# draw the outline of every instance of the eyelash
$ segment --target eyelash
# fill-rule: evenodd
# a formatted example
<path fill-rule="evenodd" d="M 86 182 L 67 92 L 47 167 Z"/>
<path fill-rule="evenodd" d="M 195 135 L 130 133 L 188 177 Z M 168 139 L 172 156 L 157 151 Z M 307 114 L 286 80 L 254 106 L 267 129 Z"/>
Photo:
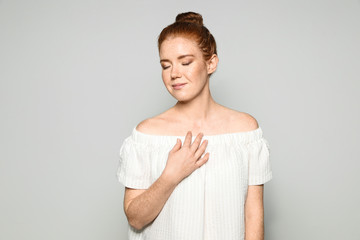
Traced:
<path fill-rule="evenodd" d="M 191 64 L 193 62 L 186 62 L 188 63 L 184 63 L 181 65 L 187 66 Z M 170 67 L 171 66 L 164 66 L 162 67 L 163 69 L 164 70 Z"/>

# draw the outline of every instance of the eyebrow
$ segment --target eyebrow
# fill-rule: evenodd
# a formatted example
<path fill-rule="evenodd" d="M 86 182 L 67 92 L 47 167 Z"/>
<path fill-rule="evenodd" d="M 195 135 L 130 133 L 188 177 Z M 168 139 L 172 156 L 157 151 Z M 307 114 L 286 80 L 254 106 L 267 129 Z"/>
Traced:
<path fill-rule="evenodd" d="M 182 55 L 177 58 L 178 60 L 179 58 L 179 60 L 184 58 L 187 57 L 194 57 L 194 55 L 190 54 L 185 54 L 187 55 Z M 163 62 L 170 62 L 170 60 L 166 59 L 162 59 L 161 58 L 160 63 Z"/>

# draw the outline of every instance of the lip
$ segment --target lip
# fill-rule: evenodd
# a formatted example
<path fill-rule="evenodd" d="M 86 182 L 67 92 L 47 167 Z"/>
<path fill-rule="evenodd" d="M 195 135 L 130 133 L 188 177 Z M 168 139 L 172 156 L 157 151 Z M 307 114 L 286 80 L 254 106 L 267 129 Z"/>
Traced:
<path fill-rule="evenodd" d="M 171 86 L 175 89 L 180 89 L 184 87 L 184 85 L 188 84 L 187 83 L 184 83 L 180 84 L 175 84 Z"/>

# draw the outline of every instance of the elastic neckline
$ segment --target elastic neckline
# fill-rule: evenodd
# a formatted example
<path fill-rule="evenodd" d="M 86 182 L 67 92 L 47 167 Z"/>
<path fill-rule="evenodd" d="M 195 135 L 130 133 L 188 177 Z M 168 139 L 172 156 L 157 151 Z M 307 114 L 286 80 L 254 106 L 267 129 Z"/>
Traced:
<path fill-rule="evenodd" d="M 229 144 L 239 142 L 246 143 L 261 139 L 263 133 L 260 125 L 258 128 L 253 130 L 240 132 L 227 133 L 211 135 L 205 135 L 202 137 L 202 141 L 206 139 L 208 140 L 208 145 L 219 144 Z M 165 135 L 161 135 L 149 134 L 138 131 L 135 126 L 132 131 L 131 138 L 136 142 L 144 144 L 152 144 L 150 145 L 157 144 L 175 144 L 177 138 L 181 139 L 182 143 L 184 142 L 186 136 Z M 192 137 L 192 141 L 197 137 L 193 135 Z"/>

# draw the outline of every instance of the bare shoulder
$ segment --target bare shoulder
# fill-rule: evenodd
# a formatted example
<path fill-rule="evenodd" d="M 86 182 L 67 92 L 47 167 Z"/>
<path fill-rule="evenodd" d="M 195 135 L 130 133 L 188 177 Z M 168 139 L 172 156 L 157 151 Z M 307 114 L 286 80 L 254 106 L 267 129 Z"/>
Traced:
<path fill-rule="evenodd" d="M 150 134 L 158 134 L 163 128 L 166 122 L 166 120 L 161 113 L 160 115 L 159 115 L 145 119 L 139 123 L 136 127 L 136 131 L 137 130 L 143 133 Z"/>
<path fill-rule="evenodd" d="M 154 132 L 155 131 L 153 130 L 158 128 L 155 126 L 159 125 L 159 120 L 155 118 L 149 118 L 142 121 L 136 126 L 136 130 L 137 130 L 144 133 L 148 133 L 150 134 Z"/>
<path fill-rule="evenodd" d="M 257 120 L 251 115 L 249 113 L 237 111 L 238 110 L 229 109 L 230 120 L 231 124 L 235 129 L 235 131 L 251 131 L 257 129 L 259 126 Z"/>
<path fill-rule="evenodd" d="M 254 130 L 258 128 L 259 126 L 257 120 L 253 116 L 248 113 L 244 112 L 239 112 L 240 118 L 243 119 L 245 127 L 247 130 L 248 131 Z"/>

